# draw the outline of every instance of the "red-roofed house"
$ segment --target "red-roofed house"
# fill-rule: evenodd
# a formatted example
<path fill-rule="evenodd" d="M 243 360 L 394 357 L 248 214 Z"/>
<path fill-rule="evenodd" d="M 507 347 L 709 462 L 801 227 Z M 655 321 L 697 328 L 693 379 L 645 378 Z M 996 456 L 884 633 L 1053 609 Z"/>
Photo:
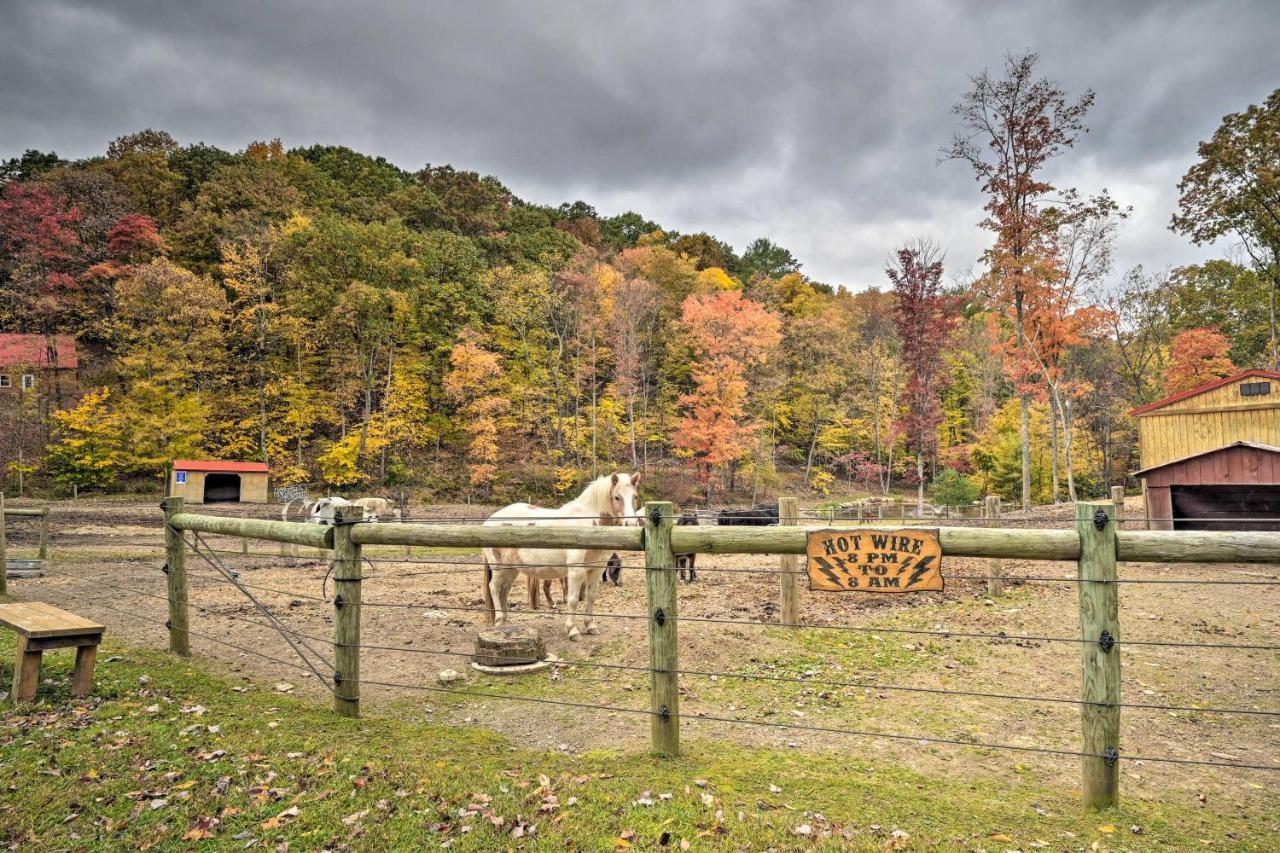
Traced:
<path fill-rule="evenodd" d="M 79 364 L 75 341 L 70 335 L 55 335 L 51 341 L 41 334 L 0 333 L 0 394 L 21 390 L 37 389 L 43 393 L 56 384 L 65 400 L 78 398 L 77 372 Z"/>

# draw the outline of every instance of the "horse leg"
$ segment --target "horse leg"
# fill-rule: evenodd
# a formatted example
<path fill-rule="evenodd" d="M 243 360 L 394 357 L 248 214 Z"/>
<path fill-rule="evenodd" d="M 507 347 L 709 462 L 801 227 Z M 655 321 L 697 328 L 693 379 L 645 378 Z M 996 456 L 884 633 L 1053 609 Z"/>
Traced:
<path fill-rule="evenodd" d="M 484 577 L 483 586 L 484 612 L 483 619 L 485 624 L 491 625 L 495 623 L 495 613 L 494 598 L 492 590 L 492 585 L 494 582 L 494 573 L 486 556 L 484 560 Z"/>
<path fill-rule="evenodd" d="M 692 582 L 696 580 L 696 553 L 692 553 L 688 556 L 689 574 L 689 582 Z"/>
<path fill-rule="evenodd" d="M 594 612 L 594 605 L 596 593 L 602 577 L 602 572 L 598 572 L 592 568 L 587 568 L 583 584 L 585 591 L 584 600 L 585 618 L 585 632 L 590 635 L 595 635 L 599 633 L 599 629 L 595 621 Z"/>
<path fill-rule="evenodd" d="M 499 581 L 499 599 L 503 614 L 503 624 L 506 623 L 510 607 L 510 593 L 517 573 L 513 569 L 503 573 Z"/>
<path fill-rule="evenodd" d="M 566 609 L 567 613 L 566 624 L 569 640 L 579 640 L 580 633 L 576 624 L 578 603 L 581 590 L 583 569 L 580 567 L 584 560 L 585 556 L 582 552 L 568 552 L 566 562 L 578 565 L 567 570 Z"/>
<path fill-rule="evenodd" d="M 487 594 L 486 599 L 487 605 L 490 609 L 489 615 L 492 624 L 500 626 L 506 623 L 506 603 L 503 591 L 503 581 L 505 577 L 505 571 L 490 571 L 490 579 L 486 589 Z"/>
<path fill-rule="evenodd" d="M 539 600 L 538 581 L 532 577 L 527 577 L 527 595 L 530 605 L 531 610 L 536 611 L 539 607 Z"/>
<path fill-rule="evenodd" d="M 560 578 L 560 587 L 562 591 L 562 599 L 567 599 L 568 580 L 567 576 Z M 551 581 L 547 581 L 548 587 L 548 597 L 550 596 L 549 587 Z"/>
<path fill-rule="evenodd" d="M 552 593 L 552 579 L 546 579 L 542 581 L 543 591 L 547 600 L 549 609 L 554 607 L 554 599 Z"/>

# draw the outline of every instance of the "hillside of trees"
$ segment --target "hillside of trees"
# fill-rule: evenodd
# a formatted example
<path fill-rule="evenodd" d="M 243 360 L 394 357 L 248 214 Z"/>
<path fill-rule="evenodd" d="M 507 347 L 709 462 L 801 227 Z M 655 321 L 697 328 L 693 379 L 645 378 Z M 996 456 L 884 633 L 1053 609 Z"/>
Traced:
<path fill-rule="evenodd" d="M 76 392 L 49 381 L 11 392 L 0 414 L 0 453 L 8 492 L 18 479 L 50 492 L 161 482 L 173 458 L 262 459 L 276 483 L 368 492 L 404 488 L 438 499 L 555 499 L 597 472 L 621 468 L 647 470 L 677 500 L 775 494 L 781 472 L 817 496 L 885 494 L 939 481 L 956 500 L 991 492 L 1019 504 L 1099 495 L 1137 466 L 1131 408 L 1238 368 L 1277 365 L 1274 299 L 1280 274 L 1280 94 L 1225 118 L 1184 179 L 1172 228 L 1205 245 L 1224 238 L 1228 257 L 1182 268 L 1113 269 L 1111 247 L 1129 212 L 1123 200 L 1048 183 L 1046 165 L 1069 175 L 1073 144 L 1085 130 L 1093 93 L 1072 95 L 1036 75 L 1034 56 L 1011 57 L 1000 76 L 978 75 L 955 106 L 956 138 L 939 141 L 944 168 L 969 170 L 984 201 L 990 246 L 977 272 L 959 278 L 927 236 L 884 249 L 886 277 L 839 288 L 807 277 L 800 259 L 764 236 L 738 249 L 707 233 L 678 233 L 633 211 L 605 216 L 583 200 L 550 207 L 519 200 L 498 178 L 439 164 L 411 171 L 344 147 L 257 141 L 234 153 L 148 129 L 114 140 L 101 156 L 71 162 L 34 150 L 0 164 L 0 332 L 73 336 L 81 358 Z"/>

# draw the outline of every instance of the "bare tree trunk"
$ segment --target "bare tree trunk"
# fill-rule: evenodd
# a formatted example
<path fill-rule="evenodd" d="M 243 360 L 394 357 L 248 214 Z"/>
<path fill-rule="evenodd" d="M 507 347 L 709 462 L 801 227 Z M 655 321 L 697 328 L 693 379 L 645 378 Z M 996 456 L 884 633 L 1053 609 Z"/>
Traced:
<path fill-rule="evenodd" d="M 1111 446 L 1112 424 L 1109 416 L 1104 418 L 1102 438 L 1103 460 L 1101 475 L 1101 483 L 1111 485 Z"/>
<path fill-rule="evenodd" d="M 1057 394 L 1055 389 L 1049 396 L 1050 409 L 1051 439 L 1051 473 L 1052 485 L 1051 504 L 1059 504 L 1059 467 L 1058 416 Z"/>
<path fill-rule="evenodd" d="M 815 410 L 813 429 L 810 443 L 807 455 L 804 477 L 804 483 L 807 488 L 810 483 L 810 479 L 817 439 L 820 431 L 820 420 Z"/>
<path fill-rule="evenodd" d="M 918 450 L 917 455 L 917 471 L 918 475 L 917 498 L 917 517 L 924 518 L 924 459 L 923 450 Z"/>
<path fill-rule="evenodd" d="M 1280 271 L 1276 271 L 1276 259 L 1273 255 L 1273 268 L 1271 286 L 1269 290 L 1269 323 L 1271 358 L 1271 367 L 1273 371 L 1280 370 L 1280 347 L 1278 347 L 1277 330 L 1276 290 L 1280 282 Z"/>
<path fill-rule="evenodd" d="M 1059 407 L 1061 411 L 1063 435 L 1064 460 L 1066 471 L 1068 495 L 1068 500 L 1073 503 L 1077 500 L 1073 472 L 1072 447 L 1072 427 L 1071 404 L 1070 398 L 1060 401 Z"/>
<path fill-rule="evenodd" d="M 362 367 L 362 380 L 364 401 L 357 455 L 357 460 L 363 457 L 366 450 L 368 433 L 372 414 L 372 404 L 373 382 L 375 352 L 371 350 L 365 363 Z"/>
<path fill-rule="evenodd" d="M 597 351 L 594 327 L 591 338 L 591 451 L 591 469 L 593 478 L 598 476 L 598 466 L 597 443 L 598 436 L 597 427 Z"/>
<path fill-rule="evenodd" d="M 1020 395 L 1021 482 L 1022 509 L 1026 510 L 1030 509 L 1031 497 L 1030 414 L 1030 395 L 1024 391 Z M 1024 295 L 1020 289 L 1015 294 L 1016 349 L 1018 361 L 1020 365 L 1025 363 L 1025 343 L 1023 323 L 1024 317 Z M 1014 250 L 1015 257 L 1021 257 L 1021 251 Z"/>
<path fill-rule="evenodd" d="M 257 387 L 259 418 L 259 447 L 262 460 L 264 464 L 270 464 L 267 445 L 267 422 L 265 388 L 265 376 L 262 352 L 259 350 L 257 372 Z"/>
<path fill-rule="evenodd" d="M 387 452 L 389 442 L 387 434 L 388 418 L 388 405 L 391 399 L 393 374 L 394 347 L 389 347 L 387 363 L 386 385 L 382 405 L 383 439 L 380 450 L 379 471 L 379 484 L 386 484 L 386 474 Z"/>
<path fill-rule="evenodd" d="M 627 411 L 631 454 L 633 470 L 636 470 L 639 466 L 639 456 L 637 444 L 634 405 L 634 390 L 629 389 L 627 395 Z"/>

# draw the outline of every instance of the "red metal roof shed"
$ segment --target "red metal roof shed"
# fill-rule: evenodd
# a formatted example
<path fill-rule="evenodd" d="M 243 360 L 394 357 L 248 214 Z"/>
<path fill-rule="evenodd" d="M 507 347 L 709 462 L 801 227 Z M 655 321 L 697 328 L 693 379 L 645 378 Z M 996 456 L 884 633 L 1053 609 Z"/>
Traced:
<path fill-rule="evenodd" d="M 269 473 L 269 469 L 266 463 L 205 460 L 175 460 L 173 464 L 174 470 L 178 470 L 223 473 Z"/>

